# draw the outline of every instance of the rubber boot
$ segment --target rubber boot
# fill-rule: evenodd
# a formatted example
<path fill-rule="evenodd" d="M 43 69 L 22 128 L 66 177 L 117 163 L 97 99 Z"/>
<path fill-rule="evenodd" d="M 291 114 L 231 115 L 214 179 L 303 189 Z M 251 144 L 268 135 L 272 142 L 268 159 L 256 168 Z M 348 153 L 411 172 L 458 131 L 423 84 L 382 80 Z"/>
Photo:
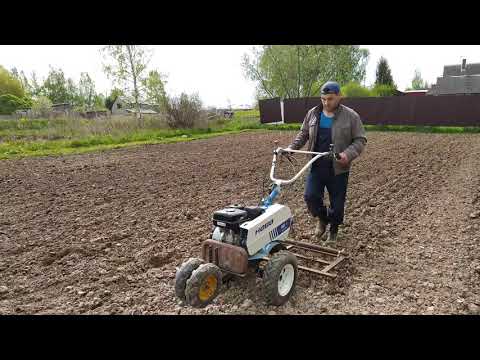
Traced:
<path fill-rule="evenodd" d="M 320 239 L 325 232 L 326 230 L 327 223 L 325 222 L 319 216 L 317 223 L 315 231 L 315 236 L 318 238 L 316 239 Z"/>
<path fill-rule="evenodd" d="M 328 237 L 326 242 L 324 243 L 327 245 L 335 245 L 337 241 L 338 229 L 338 225 L 334 224 L 331 224 L 330 227 Z"/>

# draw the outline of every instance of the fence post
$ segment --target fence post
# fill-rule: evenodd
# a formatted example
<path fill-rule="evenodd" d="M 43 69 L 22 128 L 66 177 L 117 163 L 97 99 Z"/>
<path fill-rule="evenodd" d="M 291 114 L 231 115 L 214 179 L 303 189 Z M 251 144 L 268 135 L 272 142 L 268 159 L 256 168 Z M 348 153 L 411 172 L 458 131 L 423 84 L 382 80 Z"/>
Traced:
<path fill-rule="evenodd" d="M 284 102 L 282 97 L 280 100 L 281 116 L 282 122 L 280 123 L 284 124 L 285 123 L 284 120 Z"/>

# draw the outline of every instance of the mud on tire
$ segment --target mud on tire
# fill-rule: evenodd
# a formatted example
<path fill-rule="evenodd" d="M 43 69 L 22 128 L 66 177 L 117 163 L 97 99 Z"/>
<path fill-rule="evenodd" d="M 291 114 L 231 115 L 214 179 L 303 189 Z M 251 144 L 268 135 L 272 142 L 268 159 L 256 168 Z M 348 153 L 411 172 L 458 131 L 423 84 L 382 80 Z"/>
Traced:
<path fill-rule="evenodd" d="M 176 295 L 180 300 L 184 301 L 186 300 L 185 291 L 187 281 L 195 270 L 205 262 L 199 258 L 191 258 L 184 262 L 176 273 L 175 284 L 175 291 Z"/>
<path fill-rule="evenodd" d="M 278 306 L 282 305 L 287 302 L 294 290 L 298 274 L 298 266 L 296 256 L 285 250 L 281 250 L 273 255 L 265 266 L 263 273 L 263 279 L 265 295 L 267 303 Z M 287 275 L 291 278 L 283 289 L 281 294 L 279 290 L 282 281 L 282 276 Z M 291 282 L 292 278 L 293 274 L 293 282 Z M 291 283 L 291 287 L 287 286 Z M 289 292 L 283 293 L 284 291 L 288 291 Z"/>
<path fill-rule="evenodd" d="M 187 281 L 185 291 L 186 301 L 190 306 L 199 308 L 208 305 L 218 294 L 220 290 L 222 282 L 222 273 L 219 267 L 211 263 L 207 263 L 201 265 L 195 270 Z"/>

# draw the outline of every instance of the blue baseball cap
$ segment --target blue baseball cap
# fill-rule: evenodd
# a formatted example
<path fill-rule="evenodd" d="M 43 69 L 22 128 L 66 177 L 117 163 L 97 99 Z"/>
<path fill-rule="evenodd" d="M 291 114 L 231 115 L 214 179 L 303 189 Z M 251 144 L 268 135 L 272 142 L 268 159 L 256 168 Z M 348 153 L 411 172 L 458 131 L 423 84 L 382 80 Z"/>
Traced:
<path fill-rule="evenodd" d="M 322 95 L 333 94 L 337 94 L 337 96 L 340 92 L 340 87 L 338 83 L 333 81 L 327 81 L 321 88 L 321 93 Z"/>

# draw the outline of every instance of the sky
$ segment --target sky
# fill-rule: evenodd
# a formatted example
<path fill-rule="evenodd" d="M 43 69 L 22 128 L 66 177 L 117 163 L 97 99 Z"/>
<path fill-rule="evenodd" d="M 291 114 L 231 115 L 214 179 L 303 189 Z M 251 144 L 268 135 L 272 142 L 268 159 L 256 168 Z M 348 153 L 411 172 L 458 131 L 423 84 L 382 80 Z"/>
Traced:
<path fill-rule="evenodd" d="M 182 92 L 193 93 L 197 91 L 205 106 L 226 107 L 230 104 L 234 106 L 253 104 L 256 84 L 244 78 L 241 66 L 242 55 L 251 51 L 253 45 L 164 45 L 160 46 L 148 46 L 154 51 L 149 67 L 167 75 L 166 92 L 171 95 L 178 95 Z M 102 69 L 102 57 L 100 53 L 101 46 L 77 45 L 0 45 L 0 64 L 9 70 L 14 67 L 25 72 L 28 78 L 34 70 L 40 80 L 47 76 L 50 66 L 63 69 L 66 76 L 78 81 L 82 72 L 88 72 L 95 82 L 97 91 L 108 94 L 112 86 Z M 392 71 L 393 78 L 399 89 L 403 90 L 410 85 L 415 69 L 419 69 L 424 80 L 431 84 L 436 82 L 436 78 L 442 76 L 444 65 L 459 64 L 463 56 L 470 62 L 480 62 L 480 45 L 360 45 L 370 51 L 365 83 L 368 87 L 374 82 L 376 66 L 381 55 L 386 58 Z"/>

